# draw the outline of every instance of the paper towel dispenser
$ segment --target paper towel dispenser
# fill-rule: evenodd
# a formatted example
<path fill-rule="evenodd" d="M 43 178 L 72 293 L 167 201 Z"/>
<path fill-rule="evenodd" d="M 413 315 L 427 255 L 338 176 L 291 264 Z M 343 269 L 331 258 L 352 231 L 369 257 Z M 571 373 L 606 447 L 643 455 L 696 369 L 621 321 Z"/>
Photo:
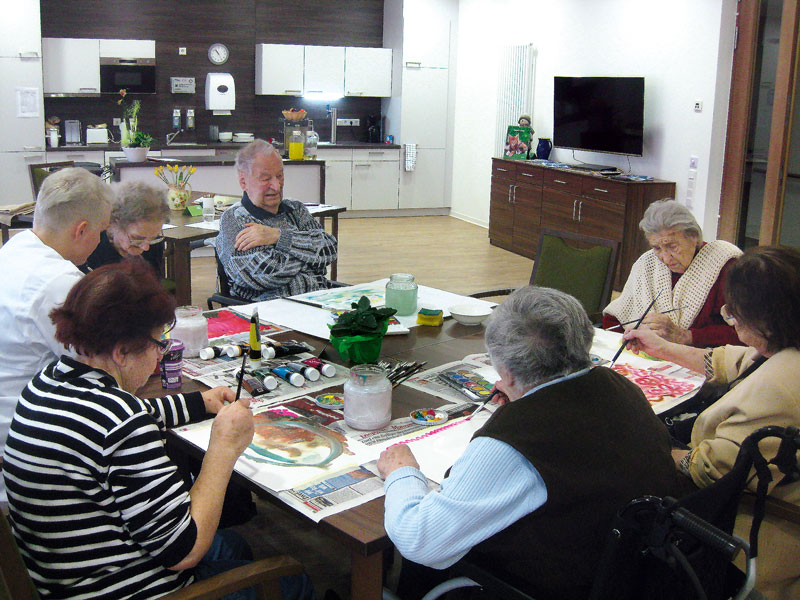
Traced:
<path fill-rule="evenodd" d="M 229 115 L 235 108 L 235 84 L 232 75 L 228 73 L 208 73 L 206 77 L 205 96 L 206 109 L 213 111 L 213 114 L 222 115 Z"/>

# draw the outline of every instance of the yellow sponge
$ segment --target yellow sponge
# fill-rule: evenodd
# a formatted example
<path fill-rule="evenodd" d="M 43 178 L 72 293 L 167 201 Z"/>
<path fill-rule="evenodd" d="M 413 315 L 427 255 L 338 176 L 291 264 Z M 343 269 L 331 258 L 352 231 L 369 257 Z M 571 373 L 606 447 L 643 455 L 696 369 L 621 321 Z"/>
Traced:
<path fill-rule="evenodd" d="M 418 325 L 433 326 L 442 326 L 443 322 L 443 311 L 439 309 L 430 309 L 424 308 L 419 310 L 416 321 Z"/>

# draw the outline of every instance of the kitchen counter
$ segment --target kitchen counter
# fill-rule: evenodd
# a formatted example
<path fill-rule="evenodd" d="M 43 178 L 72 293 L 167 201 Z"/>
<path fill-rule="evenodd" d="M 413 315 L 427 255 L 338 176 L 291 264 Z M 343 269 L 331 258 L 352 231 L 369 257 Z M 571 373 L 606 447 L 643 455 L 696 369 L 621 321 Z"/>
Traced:
<path fill-rule="evenodd" d="M 141 168 L 146 168 L 153 169 L 160 165 L 174 163 L 188 163 L 200 169 L 202 167 L 232 167 L 235 163 L 235 156 L 231 154 L 226 155 L 214 156 L 174 156 L 167 158 L 149 158 L 145 161 L 139 162 L 130 162 L 126 159 L 122 157 L 109 159 L 109 166 L 115 170 L 114 181 L 120 181 L 120 169 Z M 283 159 L 284 166 L 307 166 L 320 165 L 324 166 L 325 161 L 321 160 L 293 160 Z"/>
<path fill-rule="evenodd" d="M 237 150 L 243 147 L 246 143 L 224 143 L 220 142 L 212 143 L 176 143 L 170 145 L 155 143 L 151 146 L 151 150 L 184 150 L 203 149 L 226 150 Z M 120 151 L 120 144 L 82 144 L 80 145 L 64 145 L 53 148 L 47 147 L 47 152 L 66 151 L 84 152 L 89 151 Z M 399 149 L 400 145 L 392 144 L 357 142 L 338 142 L 334 144 L 327 142 L 320 142 L 318 147 L 331 149 L 342 148 L 351 149 L 355 148 L 372 149 L 376 148 L 389 149 Z M 278 149 L 282 148 L 282 144 L 275 144 Z"/>

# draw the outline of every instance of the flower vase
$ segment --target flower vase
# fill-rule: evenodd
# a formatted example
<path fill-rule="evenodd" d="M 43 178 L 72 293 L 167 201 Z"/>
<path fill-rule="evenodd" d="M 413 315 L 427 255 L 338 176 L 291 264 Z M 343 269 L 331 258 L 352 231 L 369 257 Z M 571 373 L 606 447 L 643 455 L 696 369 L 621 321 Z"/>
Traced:
<path fill-rule="evenodd" d="M 176 211 L 183 211 L 189 203 L 191 196 L 191 187 L 187 184 L 181 186 L 170 184 L 168 192 L 168 204 L 170 209 Z"/>

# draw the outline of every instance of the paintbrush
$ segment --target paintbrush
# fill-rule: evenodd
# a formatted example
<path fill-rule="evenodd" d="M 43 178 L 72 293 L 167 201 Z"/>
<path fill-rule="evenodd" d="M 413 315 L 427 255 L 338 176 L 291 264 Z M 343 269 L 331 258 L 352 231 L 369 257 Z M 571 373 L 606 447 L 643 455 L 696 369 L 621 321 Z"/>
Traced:
<path fill-rule="evenodd" d="M 424 361 L 420 363 L 416 363 L 407 370 L 397 379 L 393 383 L 392 388 L 396 387 L 420 371 L 421 371 L 425 364 L 428 364 Z"/>
<path fill-rule="evenodd" d="M 479 405 L 477 409 L 470 414 L 465 420 L 468 421 L 485 407 L 500 391 L 499 389 L 495 388 L 490 395 L 484 402 Z"/>
<path fill-rule="evenodd" d="M 634 330 L 638 328 L 645 317 L 650 310 L 654 305 L 661 293 L 661 290 L 650 303 L 642 315 L 635 324 L 633 328 Z M 609 366 L 609 367 L 613 367 L 613 366 L 627 345 L 627 340 L 623 340 L 622 344 L 614 356 Z"/>
<path fill-rule="evenodd" d="M 607 328 L 606 330 L 608 331 L 634 323 L 636 323 L 636 320 L 633 320 L 615 325 Z M 657 314 L 667 314 L 676 311 L 680 310 L 684 307 L 678 307 L 666 311 L 660 312 L 655 313 Z"/>
<path fill-rule="evenodd" d="M 245 365 L 249 356 L 247 352 L 243 352 L 243 358 L 241 368 L 239 373 L 237 389 L 235 400 L 237 402 L 240 398 L 242 384 L 244 377 Z"/>

